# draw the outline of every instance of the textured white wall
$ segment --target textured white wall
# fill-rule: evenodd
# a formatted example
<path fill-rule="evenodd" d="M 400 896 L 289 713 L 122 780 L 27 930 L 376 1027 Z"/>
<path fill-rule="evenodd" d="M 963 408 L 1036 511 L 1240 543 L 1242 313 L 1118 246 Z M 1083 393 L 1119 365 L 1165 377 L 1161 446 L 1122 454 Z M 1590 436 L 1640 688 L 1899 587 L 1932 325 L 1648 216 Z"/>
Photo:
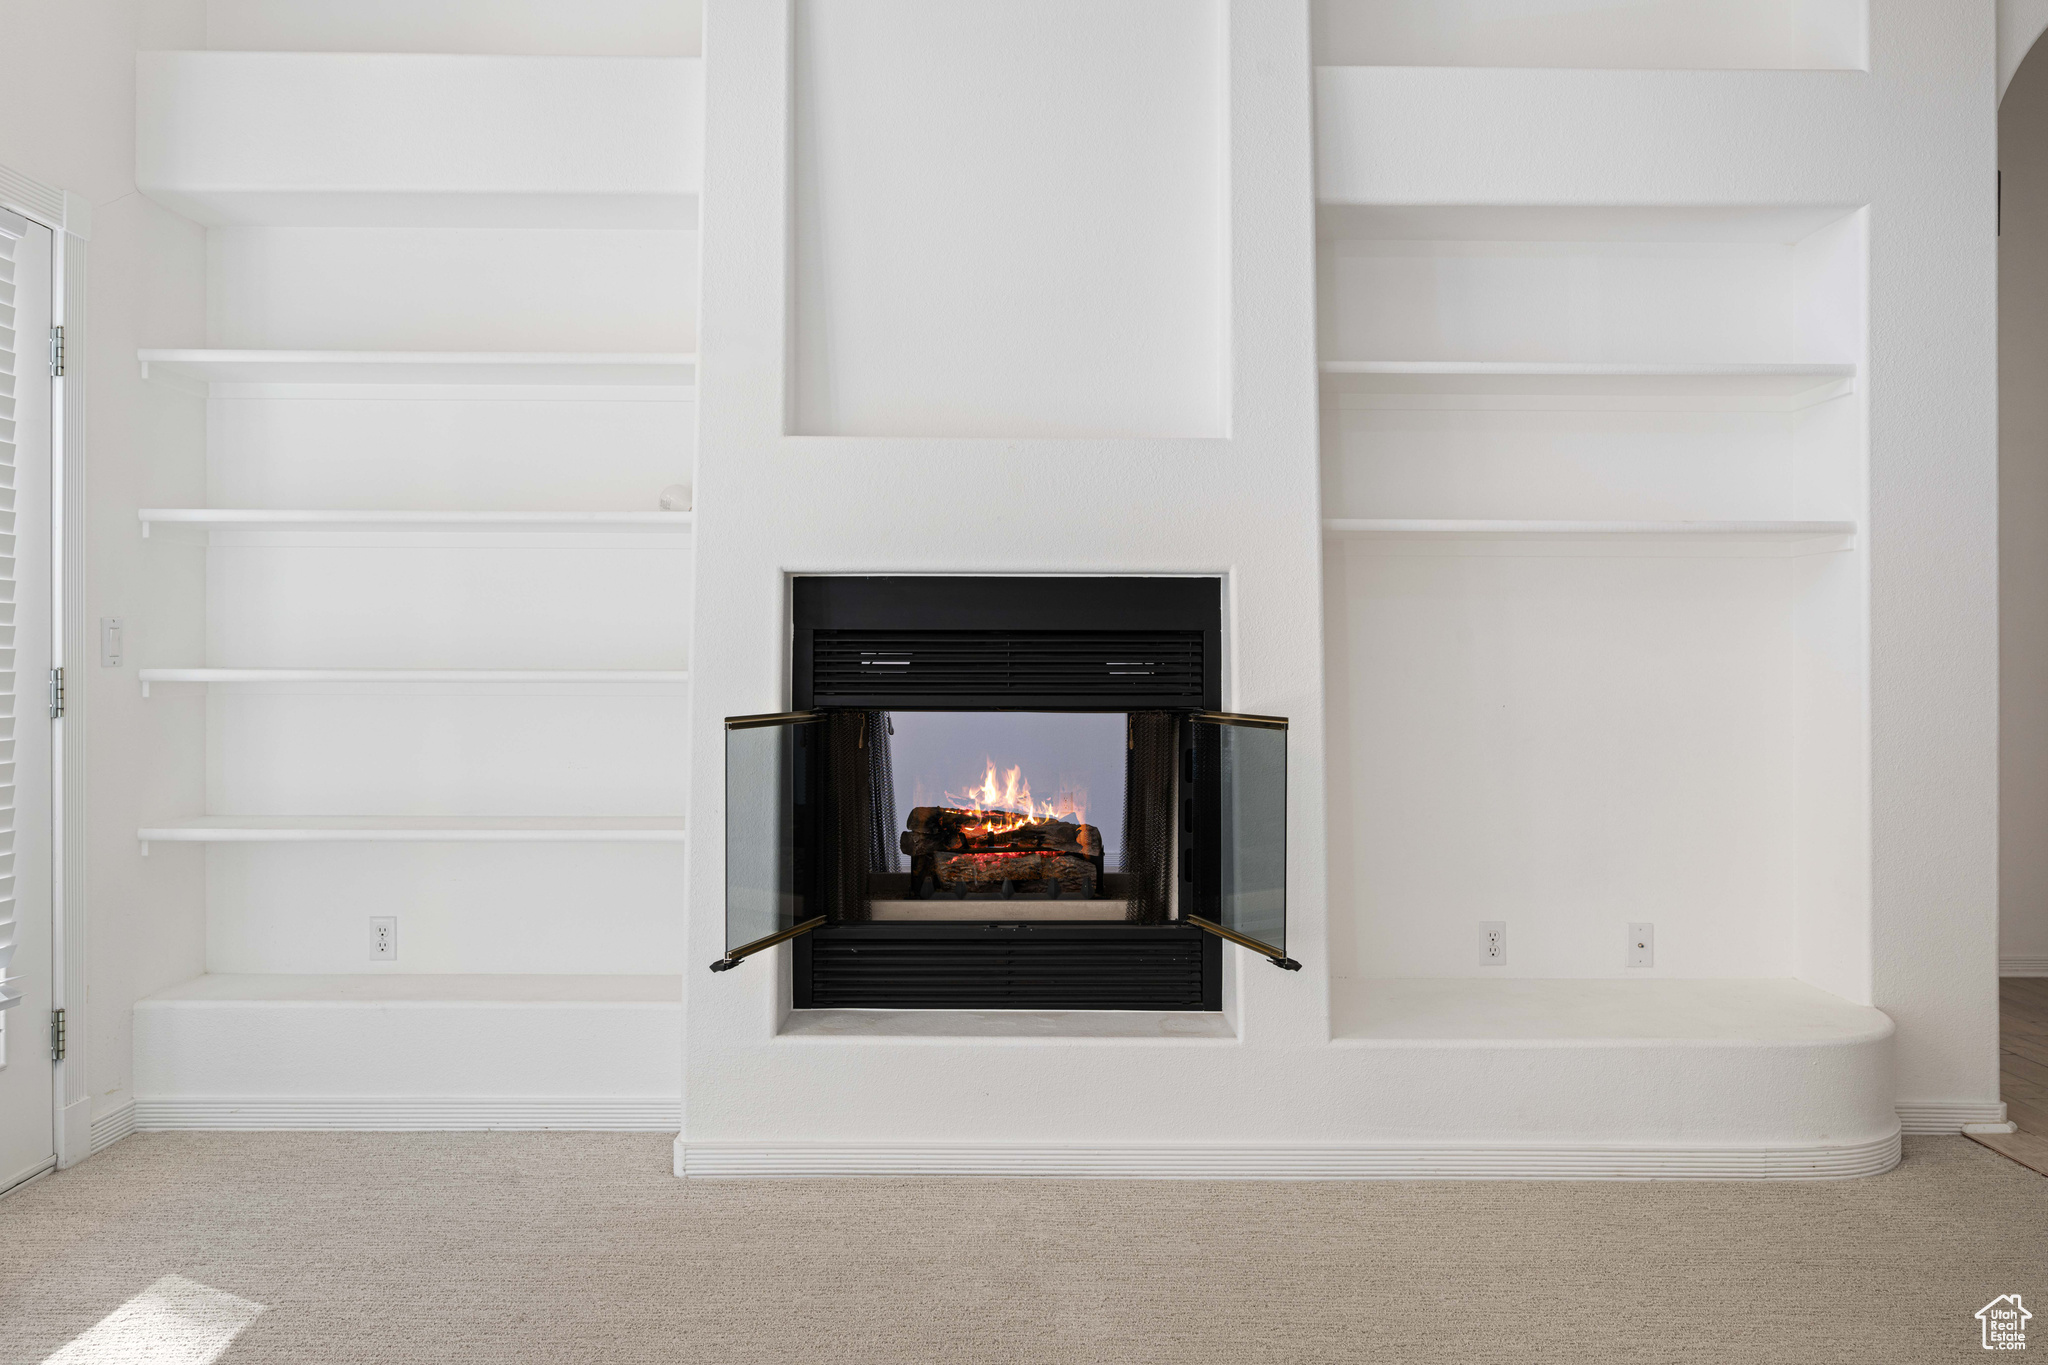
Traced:
<path fill-rule="evenodd" d="M 204 23 L 199 3 L 25 1 L 7 6 L 0 49 L 0 163 L 85 197 L 94 207 L 89 263 L 87 344 L 80 359 L 87 387 L 88 488 L 86 615 L 119 615 L 127 622 L 129 659 L 121 670 L 100 670 L 96 657 L 73 662 L 67 685 L 88 700 L 88 828 L 73 834 L 86 840 L 89 974 L 87 1003 L 72 1014 L 72 1056 L 84 1058 L 96 1115 L 116 1109 L 130 1095 L 131 1017 L 135 1000 L 203 969 L 203 867 L 196 857 L 144 865 L 132 835 L 139 821 L 165 809 L 196 809 L 203 782 L 203 712 L 196 696 L 161 708 L 143 704 L 132 673 L 138 653 L 153 650 L 199 650 L 203 628 L 203 562 L 196 550 L 144 546 L 134 522 L 134 507 L 197 501 L 204 487 L 204 401 L 141 381 L 133 356 L 138 345 L 199 345 L 204 329 L 204 231 L 134 193 L 134 54 L 137 47 L 194 43 Z"/>

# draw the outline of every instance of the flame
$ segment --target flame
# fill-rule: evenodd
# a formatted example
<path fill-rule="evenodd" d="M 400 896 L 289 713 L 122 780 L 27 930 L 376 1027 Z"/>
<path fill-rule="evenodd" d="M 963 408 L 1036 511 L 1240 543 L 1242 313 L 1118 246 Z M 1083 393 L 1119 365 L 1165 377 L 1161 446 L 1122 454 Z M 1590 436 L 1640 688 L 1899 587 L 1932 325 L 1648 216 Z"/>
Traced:
<path fill-rule="evenodd" d="M 987 760 L 983 782 L 962 792 L 946 791 L 945 798 L 952 806 L 988 816 L 982 824 L 963 828 L 963 834 L 1001 834 L 1032 823 L 1069 819 L 1076 823 L 1085 823 L 1085 791 L 1062 790 L 1053 801 L 1034 801 L 1028 780 L 1021 775 L 1021 766 L 1012 766 L 999 772 L 994 760 Z"/>

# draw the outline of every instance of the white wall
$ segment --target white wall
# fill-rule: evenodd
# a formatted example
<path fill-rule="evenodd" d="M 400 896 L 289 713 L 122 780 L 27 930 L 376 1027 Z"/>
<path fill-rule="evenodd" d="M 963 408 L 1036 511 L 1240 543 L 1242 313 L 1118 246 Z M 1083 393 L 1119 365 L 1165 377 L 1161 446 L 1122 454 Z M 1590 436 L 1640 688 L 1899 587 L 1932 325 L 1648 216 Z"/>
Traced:
<path fill-rule="evenodd" d="M 2048 59 L 2038 52 L 2020 66 L 1999 109 L 1999 153 L 2003 184 L 2003 214 L 1999 253 L 2002 713 L 2000 956 L 2007 969 L 2048 974 L 2048 538 L 2041 531 L 2048 518 Z"/>
<path fill-rule="evenodd" d="M 96 658 L 74 661 L 67 685 L 86 699 L 88 776 L 86 845 L 89 973 L 86 1007 L 71 1014 L 72 1057 L 84 1060 L 95 1116 L 117 1109 L 130 1094 L 131 1008 L 137 999 L 202 969 L 204 880 L 197 863 L 171 871 L 141 863 L 132 830 L 151 812 L 198 802 L 203 784 L 203 719 L 197 697 L 157 706 L 143 704 L 131 670 L 140 652 L 199 650 L 203 625 L 203 565 L 195 552 L 145 548 L 133 519 L 136 506 L 194 501 L 204 494 L 204 402 L 141 382 L 133 356 L 139 344 L 200 344 L 205 323 L 203 230 L 137 195 L 134 180 L 134 53 L 137 47 L 195 42 L 204 22 L 200 5 L 142 0 L 27 0 L 7 6 L 0 50 L 0 163 L 83 196 L 93 203 L 86 351 L 88 489 L 86 615 L 119 615 L 127 623 L 129 658 L 121 670 L 101 670 Z"/>

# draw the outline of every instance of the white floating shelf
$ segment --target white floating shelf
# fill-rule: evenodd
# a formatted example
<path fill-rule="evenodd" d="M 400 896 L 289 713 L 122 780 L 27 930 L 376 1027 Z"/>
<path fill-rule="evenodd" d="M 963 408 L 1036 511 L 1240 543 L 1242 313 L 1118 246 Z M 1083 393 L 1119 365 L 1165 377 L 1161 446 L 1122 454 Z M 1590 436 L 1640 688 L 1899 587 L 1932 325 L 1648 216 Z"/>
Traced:
<path fill-rule="evenodd" d="M 702 63 L 699 59 L 370 53 L 156 51 L 139 53 L 136 65 L 136 180 L 143 194 L 201 223 L 309 226 L 688 228 L 696 224 L 701 175 Z"/>
<path fill-rule="evenodd" d="M 691 353 L 310 351 L 143 348 L 137 351 L 142 375 L 192 383 L 509 386 L 689 386 L 695 382 L 696 356 Z"/>
<path fill-rule="evenodd" d="M 1520 552 L 1506 547 L 1576 553 L 1590 549 L 1616 554 L 1671 552 L 1738 555 L 1801 555 L 1850 549 L 1857 529 L 1855 523 L 1843 521 L 1704 520 L 1610 521 L 1439 519 L 1336 519 L 1324 520 L 1325 534 L 1411 546 L 1425 553 L 1478 554 Z"/>
<path fill-rule="evenodd" d="M 1447 406 L 1466 405 L 1445 400 L 1476 400 L 1471 405 L 1484 406 L 1486 400 L 1599 400 L 1603 402 L 1638 401 L 1660 406 L 1689 401 L 1794 410 L 1853 391 L 1857 367 L 1846 364 L 1635 364 L 1613 363 L 1337 360 L 1321 362 L 1323 390 L 1329 397 L 1397 397 L 1435 399 Z"/>
<path fill-rule="evenodd" d="M 149 697 L 152 684 L 169 683 L 216 684 L 481 684 L 687 684 L 689 673 L 675 670 L 297 669 L 142 668 L 137 671 L 143 697 Z"/>
<path fill-rule="evenodd" d="M 645 533 L 687 531 L 693 523 L 693 512 L 398 511 L 362 510 L 183 509 L 144 508 L 137 513 L 145 538 L 153 525 L 181 525 L 208 529 L 283 530 Z"/>
<path fill-rule="evenodd" d="M 495 843 L 504 842 L 683 843 L 684 821 L 668 817 L 286 817 L 210 816 L 137 829 L 145 857 L 151 843 Z"/>
<path fill-rule="evenodd" d="M 1321 202 L 1317 212 L 1318 238 L 1332 241 L 1529 243 L 1631 243 L 1791 245 L 1856 211 L 1853 206 L 1674 205 L 1408 205 Z"/>
<path fill-rule="evenodd" d="M 679 1004 L 683 979 L 677 975 L 568 975 L 381 973 L 357 974 L 206 974 L 146 997 L 149 1004 L 226 1005 L 281 1003 L 384 1004 L 396 1002 L 527 1003 L 573 1003 L 577 1002 Z"/>

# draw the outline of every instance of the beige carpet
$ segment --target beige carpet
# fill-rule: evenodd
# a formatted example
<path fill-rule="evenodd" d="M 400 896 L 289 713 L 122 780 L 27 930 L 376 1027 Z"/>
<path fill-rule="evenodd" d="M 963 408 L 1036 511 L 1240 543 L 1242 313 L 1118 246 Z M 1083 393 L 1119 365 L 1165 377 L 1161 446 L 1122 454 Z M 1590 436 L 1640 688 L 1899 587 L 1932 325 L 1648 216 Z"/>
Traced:
<path fill-rule="evenodd" d="M 39 1362 L 165 1276 L 179 1276 L 265 1306 L 220 1358 L 227 1362 L 1157 1362 L 1548 1361 L 1921 1362 L 1983 1359 L 1973 1313 L 1996 1295 L 2017 1292 L 2048 1316 L 2048 1180 L 1963 1139 L 1909 1139 L 1905 1164 L 1887 1177 L 1834 1183 L 1514 1184 L 925 1181 L 678 1182 L 665 1137 L 569 1134 L 164 1134 L 133 1137 L 83 1165 L 0 1199 L 0 1363 Z M 65 1359 L 112 1360 L 77 1347 Z"/>

